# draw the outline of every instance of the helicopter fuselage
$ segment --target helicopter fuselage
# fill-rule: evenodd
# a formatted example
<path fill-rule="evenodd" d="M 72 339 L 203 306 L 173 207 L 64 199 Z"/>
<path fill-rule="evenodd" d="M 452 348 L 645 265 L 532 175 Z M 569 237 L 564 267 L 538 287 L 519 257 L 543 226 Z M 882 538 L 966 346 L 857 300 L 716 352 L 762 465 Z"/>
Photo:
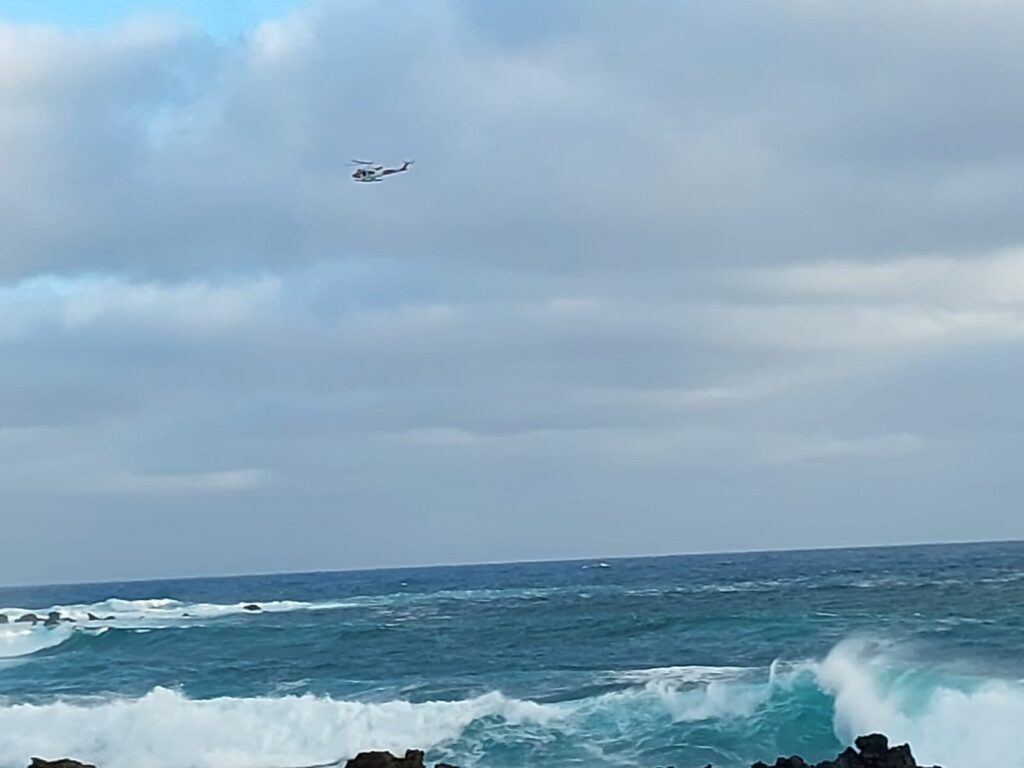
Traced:
<path fill-rule="evenodd" d="M 369 166 L 362 167 L 353 172 L 352 177 L 356 182 L 373 182 L 382 180 L 384 170 L 383 166 Z"/>

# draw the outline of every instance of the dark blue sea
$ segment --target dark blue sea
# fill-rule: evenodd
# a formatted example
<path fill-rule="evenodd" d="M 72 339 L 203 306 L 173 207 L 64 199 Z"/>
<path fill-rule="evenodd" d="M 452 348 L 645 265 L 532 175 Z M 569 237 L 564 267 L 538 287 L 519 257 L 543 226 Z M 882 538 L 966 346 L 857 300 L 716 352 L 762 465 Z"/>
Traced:
<path fill-rule="evenodd" d="M 832 756 L 860 733 L 879 730 L 911 744 L 919 760 L 960 768 L 980 765 L 1024 766 L 1024 543 L 748 554 L 305 574 L 0 589 L 0 611 L 10 619 L 55 610 L 78 621 L 54 627 L 0 624 L 0 766 L 27 766 L 29 756 L 72 756 L 109 768 L 278 768 L 328 762 L 367 749 L 425 748 L 429 759 L 490 768 L 533 766 L 739 766 L 793 752 L 815 760 Z"/>

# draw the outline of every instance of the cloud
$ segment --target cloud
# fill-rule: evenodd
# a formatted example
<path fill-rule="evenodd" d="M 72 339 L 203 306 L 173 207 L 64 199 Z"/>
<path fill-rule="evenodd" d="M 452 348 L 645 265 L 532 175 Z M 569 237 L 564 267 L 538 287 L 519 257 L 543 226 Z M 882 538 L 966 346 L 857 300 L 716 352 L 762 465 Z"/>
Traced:
<path fill-rule="evenodd" d="M 1024 238 L 1010 200 L 1024 170 L 1014 150 L 1022 108 L 1009 98 L 1017 52 L 1001 32 L 1022 19 L 1013 5 L 989 7 L 969 19 L 938 2 L 912 17 L 880 3 L 863 4 L 851 15 L 784 1 L 741 10 L 724 4 L 614 11 L 564 2 L 562 23 L 528 43 L 489 27 L 487 16 L 451 3 L 318 3 L 282 20 L 268 21 L 235 48 L 186 27 L 139 22 L 93 34 L 5 25 L 0 53 L 10 65 L 0 91 L 5 108 L 0 226 L 5 233 L 4 277 L 56 270 L 114 270 L 179 278 L 204 270 L 273 269 L 350 255 L 486 265 L 572 274 L 584 267 L 619 274 L 627 252 L 631 270 L 667 272 L 681 264 L 773 262 L 790 259 L 989 248 Z M 355 154 L 421 161 L 402 184 L 368 190 L 349 184 L 347 160 Z M 957 89 L 928 88 L 935 73 L 956 65 Z M 935 33 L 922 40 L 920 23 Z"/>
<path fill-rule="evenodd" d="M 909 433 L 854 438 L 776 433 L 741 433 L 719 430 L 619 429 L 543 430 L 506 434 L 476 434 L 457 428 L 434 428 L 395 433 L 386 438 L 416 447 L 464 449 L 466 461 L 488 454 L 509 456 L 524 455 L 577 460 L 584 456 L 600 465 L 698 466 L 774 465 L 847 458 L 892 459 L 926 448 L 927 442 Z"/>
<path fill-rule="evenodd" d="M 278 282 L 272 277 L 218 285 L 205 281 L 191 281 L 183 284 L 135 283 L 112 279 L 78 278 L 66 279 L 50 276 L 20 282 L 0 290 L 0 323 L 11 336 L 19 329 L 24 334 L 45 325 L 58 326 L 71 334 L 78 334 L 97 327 L 117 330 L 127 328 L 139 332 L 144 327 L 154 331 L 171 328 L 196 334 L 215 333 L 243 326 L 248 328 L 252 321 L 279 311 L 276 301 Z"/>
<path fill-rule="evenodd" d="M 947 257 L 911 257 L 890 259 L 883 262 L 831 261 L 808 263 L 754 272 L 745 276 L 752 289 L 777 293 L 798 299 L 860 300 L 874 303 L 915 302 L 955 308 L 972 307 L 982 308 L 1024 304 L 1024 251 L 1008 250 L 992 254 L 970 255 L 958 259 Z"/>
<path fill-rule="evenodd" d="M 176 574 L 185 561 L 204 571 L 351 566 L 393 563 L 1013 535 L 1020 425 L 1015 417 L 1024 321 L 1024 223 L 1016 207 L 1021 182 L 1020 7 L 1007 2 L 968 11 L 936 1 L 906 9 L 873 0 L 850 8 L 804 2 L 603 5 L 572 0 L 491 6 L 460 2 L 324 2 L 267 21 L 236 42 L 212 38 L 193 26 L 140 18 L 89 31 L 0 23 L 0 491 L 11 501 L 4 536 L 25 551 L 86 535 L 119 557 L 94 566 L 108 575 Z M 360 156 L 418 161 L 413 172 L 380 185 L 352 185 L 348 160 Z M 145 543 L 154 525 L 176 542 L 172 557 Z M 0 577 L 32 566 L 25 558 L 0 564 Z"/>
<path fill-rule="evenodd" d="M 234 469 L 219 471 L 188 473 L 114 476 L 97 478 L 94 482 L 94 489 L 107 492 L 134 492 L 157 493 L 200 492 L 237 492 L 259 488 L 273 481 L 274 473 L 258 469 Z"/>

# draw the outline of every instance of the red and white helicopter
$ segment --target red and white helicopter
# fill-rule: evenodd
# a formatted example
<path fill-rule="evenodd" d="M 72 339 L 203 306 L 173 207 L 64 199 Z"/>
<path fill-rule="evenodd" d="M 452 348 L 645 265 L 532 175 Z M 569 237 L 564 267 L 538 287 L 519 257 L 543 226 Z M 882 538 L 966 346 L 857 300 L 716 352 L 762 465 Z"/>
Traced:
<path fill-rule="evenodd" d="M 352 178 L 357 182 L 378 182 L 382 181 L 384 177 L 408 171 L 414 161 L 405 161 L 402 166 L 395 168 L 385 168 L 384 166 L 371 161 L 352 160 L 352 164 L 359 166 L 352 174 Z"/>

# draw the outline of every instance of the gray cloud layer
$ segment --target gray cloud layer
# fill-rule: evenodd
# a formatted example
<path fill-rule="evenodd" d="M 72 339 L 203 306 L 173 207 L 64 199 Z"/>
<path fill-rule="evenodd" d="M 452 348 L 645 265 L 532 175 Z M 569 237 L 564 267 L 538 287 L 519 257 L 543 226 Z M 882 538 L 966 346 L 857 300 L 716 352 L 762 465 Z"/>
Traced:
<path fill-rule="evenodd" d="M 760 3 L 581 3 L 565 1 L 494 7 L 473 3 L 319 3 L 263 26 L 242 43 L 226 46 L 196 31 L 145 19 L 86 33 L 0 23 L 0 490 L 5 543 L 0 582 L 504 559 L 1019 536 L 1020 350 L 1024 336 L 1024 219 L 1017 210 L 1024 172 L 1020 4 Z M 419 160 L 414 172 L 377 186 L 351 185 L 347 160 L 359 156 Z M 38 558 L 50 546 L 67 557 Z"/>

